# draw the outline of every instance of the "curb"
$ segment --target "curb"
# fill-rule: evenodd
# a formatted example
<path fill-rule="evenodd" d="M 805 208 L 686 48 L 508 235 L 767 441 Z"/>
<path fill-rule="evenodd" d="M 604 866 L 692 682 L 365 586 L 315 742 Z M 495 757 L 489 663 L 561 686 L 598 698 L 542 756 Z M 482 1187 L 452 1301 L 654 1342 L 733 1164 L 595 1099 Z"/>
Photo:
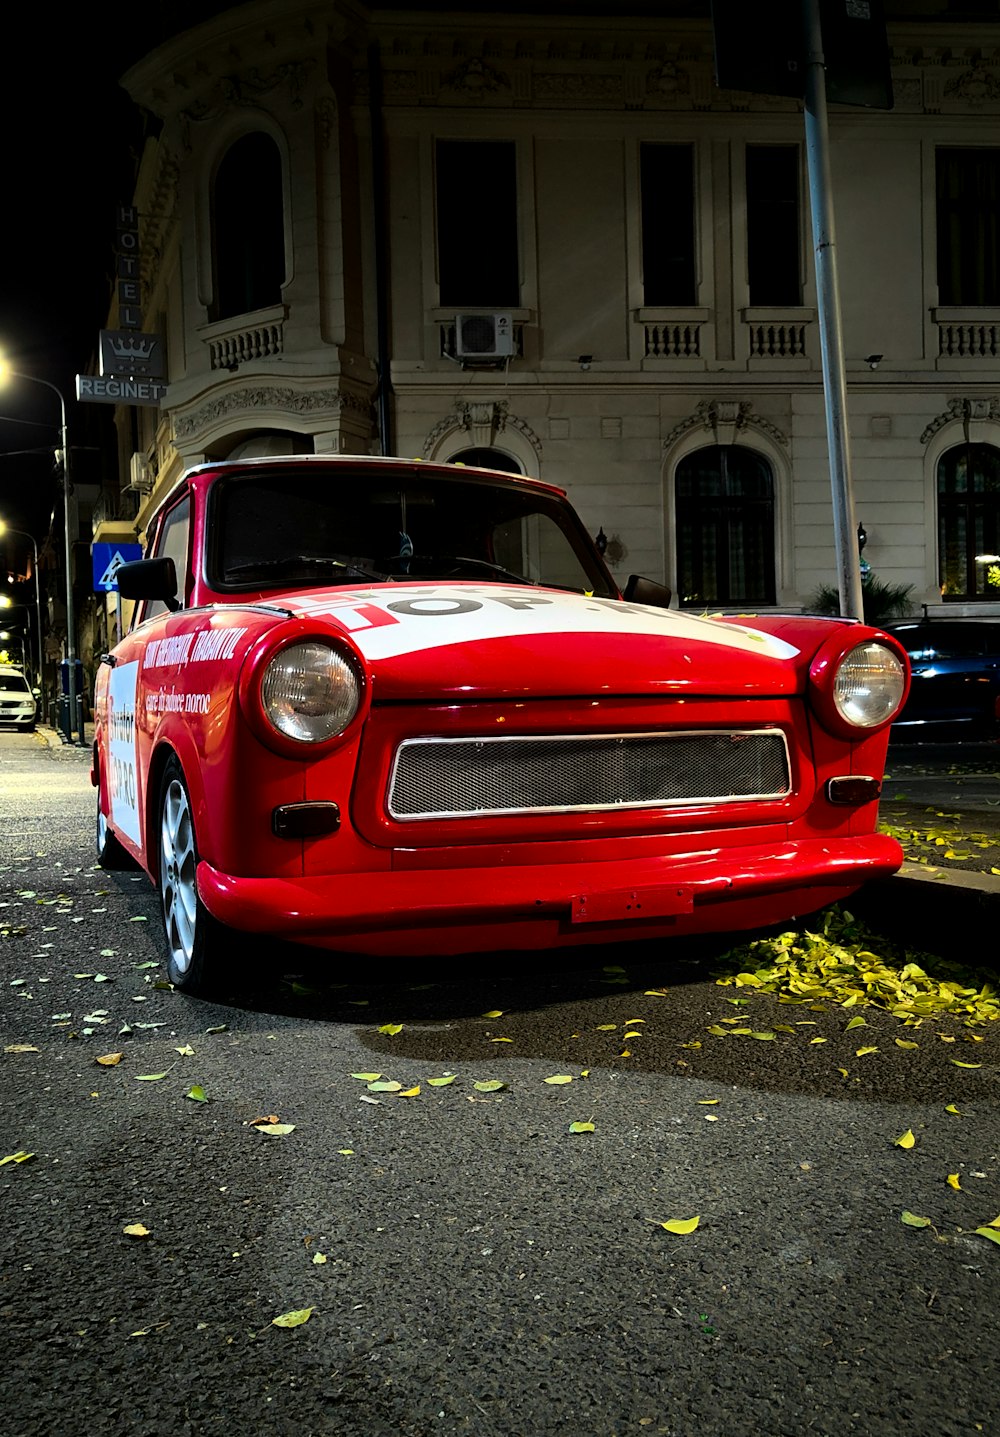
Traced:
<path fill-rule="evenodd" d="M 973 951 L 977 933 L 995 934 L 1000 928 L 1000 877 L 966 870 L 944 870 L 906 862 L 896 874 L 870 882 L 845 904 L 852 913 L 877 932 L 921 951 L 928 951 L 974 968 L 982 964 L 982 954 Z"/>

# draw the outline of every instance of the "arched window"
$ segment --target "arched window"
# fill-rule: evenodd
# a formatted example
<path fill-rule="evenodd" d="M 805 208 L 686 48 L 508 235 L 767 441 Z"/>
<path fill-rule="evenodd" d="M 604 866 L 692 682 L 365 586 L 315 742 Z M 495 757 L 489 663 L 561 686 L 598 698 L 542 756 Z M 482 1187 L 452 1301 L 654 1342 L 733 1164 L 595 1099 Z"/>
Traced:
<path fill-rule="evenodd" d="M 1000 600 L 1000 449 L 987 444 L 966 443 L 947 450 L 940 458 L 937 468 L 939 575 L 942 597 L 953 600 L 988 599 Z"/>
<path fill-rule="evenodd" d="M 462 451 L 450 457 L 448 462 L 492 469 L 517 474 L 522 474 L 521 466 L 512 457 L 498 450 L 488 447 L 474 447 Z"/>
<path fill-rule="evenodd" d="M 770 466 L 763 456 L 743 446 L 724 445 L 701 448 L 679 461 L 675 476 L 675 507 L 679 604 L 694 607 L 774 604 L 775 592 L 774 483 Z"/>
<path fill-rule="evenodd" d="M 279 304 L 285 273 L 283 195 L 281 156 L 276 143 L 267 135 L 258 131 L 239 138 L 227 151 L 218 168 L 213 195 L 215 290 L 214 320 L 223 320 Z"/>

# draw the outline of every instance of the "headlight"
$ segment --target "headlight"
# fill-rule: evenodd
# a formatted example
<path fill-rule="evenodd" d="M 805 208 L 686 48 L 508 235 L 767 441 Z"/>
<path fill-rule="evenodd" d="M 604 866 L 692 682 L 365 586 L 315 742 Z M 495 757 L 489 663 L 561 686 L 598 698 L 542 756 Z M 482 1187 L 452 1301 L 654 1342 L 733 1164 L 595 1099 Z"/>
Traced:
<path fill-rule="evenodd" d="M 320 743 L 344 731 L 358 712 L 362 697 L 361 683 L 355 667 L 340 650 L 319 641 L 295 643 L 280 650 L 268 663 L 261 680 L 260 693 L 264 714 L 275 730 L 289 738 L 307 743 Z"/>
<path fill-rule="evenodd" d="M 836 669 L 832 689 L 832 697 L 837 712 L 846 723 L 859 728 L 875 728 L 891 718 L 900 706 L 906 690 L 906 671 L 903 663 L 895 652 L 879 642 L 872 640 L 857 645 L 845 654 Z"/>

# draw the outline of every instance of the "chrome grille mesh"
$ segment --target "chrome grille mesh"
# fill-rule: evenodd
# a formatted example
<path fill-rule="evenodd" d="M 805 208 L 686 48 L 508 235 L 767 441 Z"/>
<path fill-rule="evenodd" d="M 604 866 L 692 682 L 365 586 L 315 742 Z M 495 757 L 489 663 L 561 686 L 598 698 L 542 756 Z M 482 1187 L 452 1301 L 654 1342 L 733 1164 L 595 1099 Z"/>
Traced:
<path fill-rule="evenodd" d="M 458 739 L 426 738 L 406 740 L 398 747 L 389 786 L 389 813 L 401 820 L 542 812 L 649 807 L 781 798 L 790 792 L 788 750 L 781 730 L 765 730 L 655 734 Z"/>

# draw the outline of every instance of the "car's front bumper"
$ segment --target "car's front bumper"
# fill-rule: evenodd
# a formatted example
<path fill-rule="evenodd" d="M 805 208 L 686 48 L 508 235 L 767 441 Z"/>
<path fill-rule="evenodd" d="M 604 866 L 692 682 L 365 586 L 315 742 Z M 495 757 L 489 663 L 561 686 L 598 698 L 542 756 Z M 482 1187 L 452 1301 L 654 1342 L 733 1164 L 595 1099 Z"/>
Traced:
<path fill-rule="evenodd" d="M 480 952 L 635 938 L 735 930 L 778 923 L 811 913 L 856 891 L 866 881 L 893 873 L 902 863 L 902 850 L 894 838 L 878 833 L 853 838 L 805 839 L 638 859 L 555 863 L 544 865 L 348 873 L 299 878 L 240 877 L 221 873 L 203 861 L 198 868 L 198 890 L 207 909 L 220 921 L 237 929 L 343 950 L 402 954 Z"/>

